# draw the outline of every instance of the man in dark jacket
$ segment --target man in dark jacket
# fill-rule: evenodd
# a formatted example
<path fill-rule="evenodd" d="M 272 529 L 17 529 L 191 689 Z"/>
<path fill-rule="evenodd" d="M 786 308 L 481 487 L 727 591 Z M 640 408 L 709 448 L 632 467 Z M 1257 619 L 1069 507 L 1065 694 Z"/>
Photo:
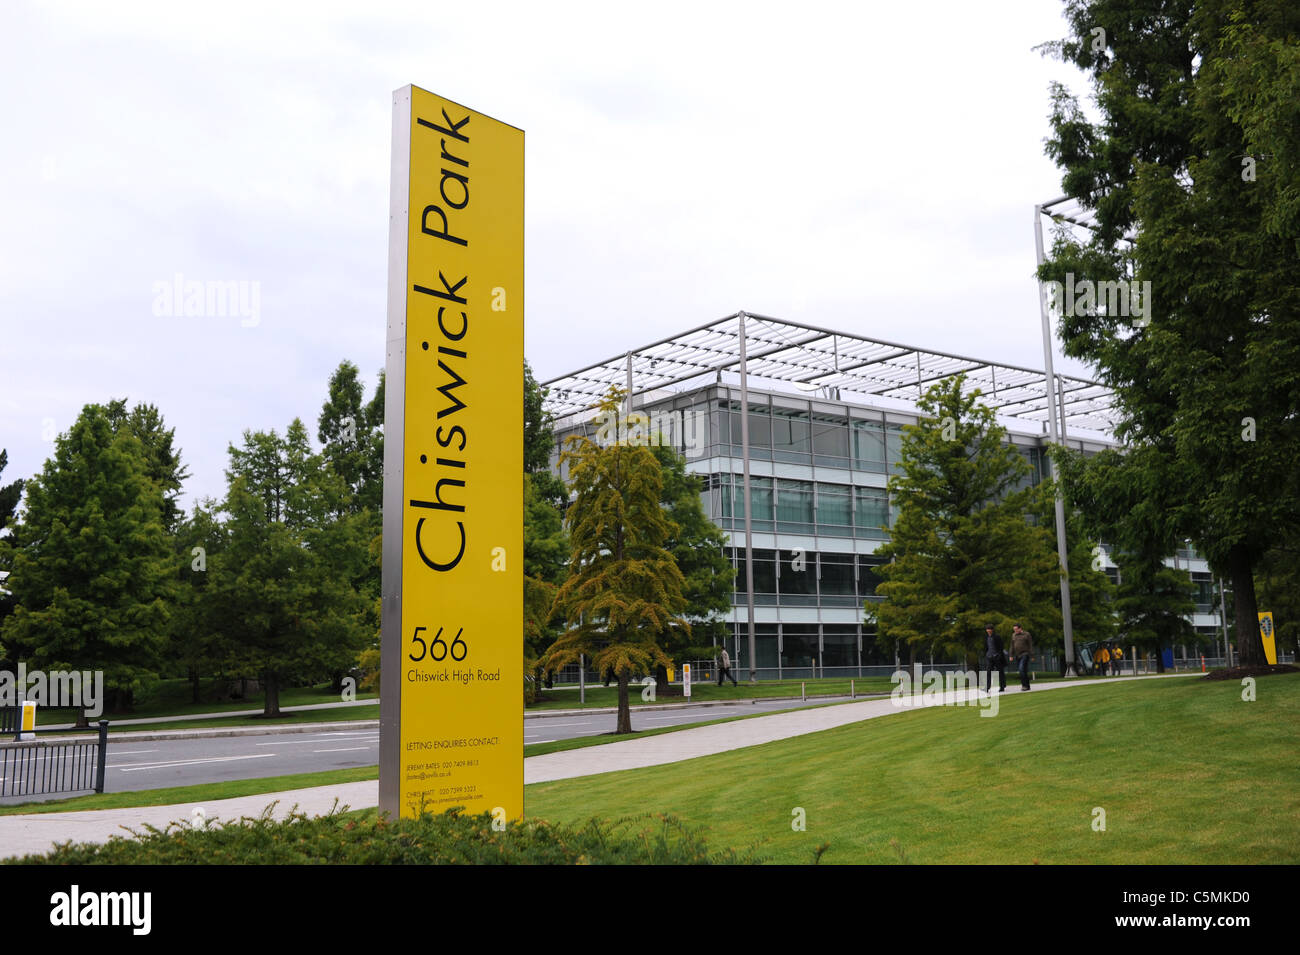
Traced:
<path fill-rule="evenodd" d="M 996 635 L 992 624 L 987 624 L 986 629 L 986 659 L 987 663 L 986 692 L 991 692 L 992 671 L 996 668 L 999 676 L 999 686 L 1000 692 L 1005 692 L 1006 688 L 1005 663 L 1004 647 L 1001 638 Z"/>
<path fill-rule="evenodd" d="M 1029 633 L 1016 623 L 1013 630 L 1012 647 L 1012 656 L 1017 662 L 1021 684 L 1022 692 L 1030 690 L 1029 663 L 1032 652 L 1032 639 Z"/>

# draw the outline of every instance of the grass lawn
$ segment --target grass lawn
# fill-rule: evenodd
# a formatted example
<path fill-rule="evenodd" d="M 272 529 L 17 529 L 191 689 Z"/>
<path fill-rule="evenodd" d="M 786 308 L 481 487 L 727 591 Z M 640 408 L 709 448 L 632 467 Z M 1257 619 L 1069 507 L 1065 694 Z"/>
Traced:
<path fill-rule="evenodd" d="M 824 732 L 671 765 L 530 786 L 525 793 L 527 815 L 571 823 L 595 816 L 613 820 L 652 812 L 674 814 L 689 826 L 706 827 L 711 847 L 751 848 L 773 863 L 810 862 L 817 848 L 828 843 L 824 863 L 1242 864 L 1300 862 L 1300 761 L 1296 757 L 1294 727 L 1300 724 L 1300 676 L 1271 676 L 1258 679 L 1256 702 L 1242 702 L 1240 683 L 1185 679 L 1131 682 L 1037 694 L 1008 693 L 996 718 L 980 718 L 981 708 L 951 707 L 908 712 Z M 806 832 L 792 831 L 796 807 L 806 813 Z M 1105 831 L 1094 831 L 1095 809 L 1105 810 Z"/>

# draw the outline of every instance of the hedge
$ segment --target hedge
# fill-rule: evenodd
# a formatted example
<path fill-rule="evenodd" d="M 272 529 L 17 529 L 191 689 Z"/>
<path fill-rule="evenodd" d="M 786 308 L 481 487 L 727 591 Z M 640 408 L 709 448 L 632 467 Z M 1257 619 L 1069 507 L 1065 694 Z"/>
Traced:
<path fill-rule="evenodd" d="M 645 816 L 609 824 L 595 819 L 580 827 L 555 825 L 539 820 L 507 821 L 498 832 L 490 815 L 463 815 L 457 810 L 397 820 L 384 816 L 357 816 L 338 806 L 330 814 L 312 818 L 294 809 L 283 821 L 273 819 L 274 802 L 258 816 L 197 829 L 186 823 L 172 823 L 166 830 L 150 826 L 128 838 L 116 836 L 106 843 L 63 843 L 47 854 L 5 860 L 6 864 L 200 865 L 299 864 L 417 865 L 432 864 L 650 864 L 657 865 L 750 863 L 760 860 L 728 850 L 710 853 L 703 837 L 670 816 Z"/>

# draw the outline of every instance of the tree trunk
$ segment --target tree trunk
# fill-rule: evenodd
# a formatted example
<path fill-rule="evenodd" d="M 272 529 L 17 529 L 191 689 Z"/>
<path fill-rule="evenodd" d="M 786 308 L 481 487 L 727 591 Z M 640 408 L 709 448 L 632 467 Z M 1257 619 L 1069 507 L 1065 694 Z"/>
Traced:
<path fill-rule="evenodd" d="M 1252 562 L 1244 547 L 1238 546 L 1229 554 L 1229 569 L 1234 591 L 1234 619 L 1236 643 L 1239 656 L 1238 664 L 1242 666 L 1262 666 L 1266 664 L 1257 616 L 1257 601 L 1254 584 Z"/>
<path fill-rule="evenodd" d="M 667 668 L 663 666 L 657 665 L 654 670 L 653 677 L 656 684 L 656 696 L 682 696 L 683 692 L 681 688 L 672 686 L 668 678 Z"/>
<path fill-rule="evenodd" d="M 264 689 L 265 695 L 263 717 L 275 717 L 280 715 L 279 704 L 279 687 L 278 674 L 267 671 L 264 680 L 265 684 Z"/>
<path fill-rule="evenodd" d="M 200 675 L 196 669 L 190 668 L 189 677 L 191 687 L 192 703 L 201 703 L 201 679 Z"/>
<path fill-rule="evenodd" d="M 618 710 L 616 734 L 630 734 L 632 730 L 630 722 L 629 681 L 629 672 L 625 669 L 619 672 L 617 676 L 618 682 Z"/>
<path fill-rule="evenodd" d="M 344 671 L 334 671 L 331 675 L 331 693 L 335 695 L 341 695 L 343 687 L 343 680 L 346 675 Z"/>

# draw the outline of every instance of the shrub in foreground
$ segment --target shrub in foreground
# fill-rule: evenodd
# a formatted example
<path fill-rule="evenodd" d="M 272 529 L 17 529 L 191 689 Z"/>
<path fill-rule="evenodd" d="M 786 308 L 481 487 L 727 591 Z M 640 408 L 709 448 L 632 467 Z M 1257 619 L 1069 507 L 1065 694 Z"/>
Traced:
<path fill-rule="evenodd" d="M 115 837 L 105 844 L 62 844 L 48 854 L 5 860 L 8 864 L 139 865 L 357 864 L 361 865 L 438 864 L 726 864 L 756 861 L 729 850 L 710 854 L 702 836 L 669 816 L 643 817 L 608 824 L 595 819 L 580 827 L 553 824 L 531 819 L 507 822 L 501 831 L 493 830 L 491 815 L 468 816 L 456 810 L 408 819 L 357 817 L 338 807 L 328 815 L 312 818 L 295 810 L 284 820 L 273 819 L 274 803 L 259 816 L 198 829 L 184 823 L 172 823 L 165 831 L 151 826 L 129 838 Z"/>

